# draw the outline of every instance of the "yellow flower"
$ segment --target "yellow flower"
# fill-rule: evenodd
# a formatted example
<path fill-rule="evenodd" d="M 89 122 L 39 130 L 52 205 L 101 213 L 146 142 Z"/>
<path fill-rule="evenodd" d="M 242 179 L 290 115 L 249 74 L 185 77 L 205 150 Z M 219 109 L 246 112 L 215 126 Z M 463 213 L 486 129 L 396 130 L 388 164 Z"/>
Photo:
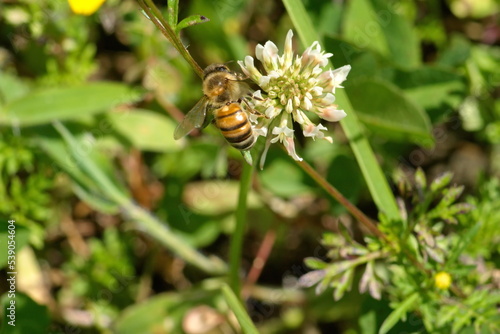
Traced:
<path fill-rule="evenodd" d="M 434 283 L 437 288 L 444 290 L 448 289 L 450 287 L 452 280 L 451 275 L 446 272 L 442 272 L 444 271 L 437 273 L 434 278 Z"/>
<path fill-rule="evenodd" d="M 82 15 L 90 15 L 97 11 L 103 3 L 106 0 L 68 0 L 71 9 L 74 13 Z"/>

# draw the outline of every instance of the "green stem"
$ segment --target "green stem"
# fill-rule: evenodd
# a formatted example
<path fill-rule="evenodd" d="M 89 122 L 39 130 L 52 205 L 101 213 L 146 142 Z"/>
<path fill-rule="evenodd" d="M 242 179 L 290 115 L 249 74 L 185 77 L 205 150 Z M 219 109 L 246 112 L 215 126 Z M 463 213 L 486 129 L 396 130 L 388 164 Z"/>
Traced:
<path fill-rule="evenodd" d="M 224 298 L 231 311 L 233 312 L 237 319 L 243 332 L 247 334 L 257 334 L 259 333 L 257 329 L 253 323 L 247 312 L 241 303 L 239 299 L 232 289 L 225 283 L 221 288 Z"/>
<path fill-rule="evenodd" d="M 243 245 L 246 222 L 247 206 L 247 198 L 252 179 L 253 166 L 243 163 L 243 168 L 240 180 L 240 185 L 238 201 L 235 217 L 236 219 L 236 225 L 232 237 L 230 246 L 229 283 L 234 292 L 239 295 L 241 282 L 239 274 L 240 272 L 242 251 Z"/>
<path fill-rule="evenodd" d="M 198 64 L 191 56 L 183 44 L 179 37 L 168 23 L 163 17 L 161 13 L 158 9 L 154 4 L 152 0 L 138 0 L 139 4 L 149 18 L 172 44 L 186 61 L 190 64 L 194 71 L 202 78 L 203 76 L 203 70 Z M 173 13 L 177 13 L 177 8 L 172 8 Z M 177 5 L 175 1 L 171 1 L 171 4 Z"/>
<path fill-rule="evenodd" d="M 346 198 L 334 187 L 326 180 L 313 168 L 305 161 L 297 161 L 297 164 L 318 184 L 331 196 L 336 200 L 343 206 L 374 235 L 387 241 L 388 241 L 387 236 L 380 231 L 377 227 L 375 222 L 374 222 Z"/>
<path fill-rule="evenodd" d="M 336 103 L 344 109 L 348 111 L 348 115 L 340 122 L 349 140 L 350 144 L 367 184 L 374 201 L 380 211 L 385 213 L 390 220 L 399 220 L 401 219 L 395 198 L 379 165 L 368 141 L 362 130 L 362 127 L 357 117 L 347 96 L 343 90 L 337 90 L 336 95 Z M 282 0 L 303 44 L 303 46 L 310 45 L 315 41 L 320 41 L 319 37 L 301 0 Z"/>

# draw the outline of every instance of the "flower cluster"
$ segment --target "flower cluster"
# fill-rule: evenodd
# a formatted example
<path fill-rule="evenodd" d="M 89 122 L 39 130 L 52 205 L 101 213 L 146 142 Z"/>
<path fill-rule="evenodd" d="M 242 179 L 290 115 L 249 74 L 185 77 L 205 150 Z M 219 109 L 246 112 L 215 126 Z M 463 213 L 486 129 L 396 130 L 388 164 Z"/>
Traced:
<path fill-rule="evenodd" d="M 292 48 L 292 39 L 293 33 L 290 29 L 286 37 L 283 56 L 279 56 L 277 46 L 271 41 L 266 42 L 264 46 L 259 44 L 256 48 L 256 58 L 262 63 L 265 73 L 261 73 L 254 65 L 254 59 L 250 56 L 245 57 L 244 61 L 237 61 L 243 72 L 263 90 L 254 93 L 252 107 L 267 117 L 251 117 L 255 123 L 255 133 L 267 137 L 265 150 L 261 162 L 262 167 L 267 151 L 271 143 L 281 142 L 295 160 L 302 160 L 295 151 L 293 122 L 297 122 L 300 126 L 305 137 L 318 138 L 332 142 L 332 138 L 323 134 L 326 127 L 321 124 L 314 124 L 305 113 L 310 112 L 315 113 L 321 118 L 328 121 L 338 121 L 347 116 L 345 112 L 336 108 L 334 92 L 336 88 L 342 88 L 341 84 L 346 79 L 351 67 L 347 65 L 334 70 L 325 70 L 329 59 L 332 55 L 321 50 L 319 43 L 315 42 L 303 52 L 302 56 L 294 55 Z"/>

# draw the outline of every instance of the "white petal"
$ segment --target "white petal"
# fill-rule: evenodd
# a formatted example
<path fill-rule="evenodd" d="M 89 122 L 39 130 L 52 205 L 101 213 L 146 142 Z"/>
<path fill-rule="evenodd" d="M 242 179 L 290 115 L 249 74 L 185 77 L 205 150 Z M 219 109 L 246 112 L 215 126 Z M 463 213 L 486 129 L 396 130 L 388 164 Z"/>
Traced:
<path fill-rule="evenodd" d="M 319 86 L 316 86 L 311 89 L 312 93 L 312 95 L 316 96 L 320 96 L 323 92 L 323 88 Z"/>
<path fill-rule="evenodd" d="M 270 77 L 268 76 L 264 76 L 260 77 L 258 85 L 262 88 L 265 89 L 269 86 Z"/>
<path fill-rule="evenodd" d="M 339 121 L 348 115 L 342 110 L 337 110 L 334 108 L 329 107 L 327 108 L 323 108 L 318 114 L 321 118 L 331 122 L 334 122 Z"/>
<path fill-rule="evenodd" d="M 265 99 L 262 96 L 261 91 L 259 90 L 255 91 L 254 91 L 252 95 L 252 97 L 254 97 L 258 99 Z"/>
<path fill-rule="evenodd" d="M 333 104 L 335 100 L 335 96 L 333 94 L 329 93 L 328 93 L 322 98 L 320 103 L 324 106 L 329 106 Z"/>
<path fill-rule="evenodd" d="M 290 29 L 287 34 L 285 41 L 283 59 L 284 59 L 283 64 L 284 68 L 288 68 L 292 65 L 293 57 L 292 43 L 293 31 Z"/>
<path fill-rule="evenodd" d="M 328 136 L 321 138 L 327 141 L 331 144 L 333 143 L 333 138 L 331 136 Z"/>
<path fill-rule="evenodd" d="M 296 154 L 295 147 L 293 137 L 288 137 L 284 142 L 285 148 L 286 148 L 289 155 L 294 158 L 294 160 L 298 161 L 302 161 L 303 159 Z"/>
<path fill-rule="evenodd" d="M 267 136 L 268 131 L 267 127 L 263 126 L 264 127 L 256 128 L 254 129 L 254 133 L 258 136 L 265 136 L 263 137 Z"/>
<path fill-rule="evenodd" d="M 254 60 L 253 57 L 249 56 L 246 56 L 244 60 L 245 66 L 245 67 L 250 68 L 255 68 L 254 64 Z M 240 63 L 242 62 L 237 62 Z"/>
<path fill-rule="evenodd" d="M 312 104 L 309 98 L 305 97 L 304 98 L 302 102 L 302 108 L 304 108 L 304 109 L 309 111 L 310 109 L 311 111 L 312 105 Z"/>
<path fill-rule="evenodd" d="M 255 52 L 256 58 L 262 62 L 263 60 L 263 54 L 264 46 L 263 46 L 260 44 L 259 43 L 256 47 Z"/>
<path fill-rule="evenodd" d="M 340 84 L 344 81 L 346 80 L 348 74 L 351 69 L 351 67 L 350 65 L 346 65 L 336 69 L 332 72 L 333 78 L 334 83 L 336 87 L 340 87 Z"/>

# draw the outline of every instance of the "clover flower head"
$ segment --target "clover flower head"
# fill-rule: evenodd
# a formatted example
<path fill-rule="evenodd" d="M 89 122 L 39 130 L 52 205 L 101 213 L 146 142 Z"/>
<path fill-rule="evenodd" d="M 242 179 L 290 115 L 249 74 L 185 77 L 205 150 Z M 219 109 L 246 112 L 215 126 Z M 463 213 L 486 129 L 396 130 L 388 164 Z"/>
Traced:
<path fill-rule="evenodd" d="M 345 117 L 346 113 L 335 104 L 335 88 L 344 88 L 340 85 L 345 81 L 351 67 L 347 65 L 334 70 L 326 69 L 331 53 L 325 53 L 318 42 L 315 42 L 304 51 L 301 56 L 295 55 L 292 49 L 292 43 L 293 31 L 289 30 L 285 42 L 283 55 L 279 55 L 278 48 L 273 42 L 269 41 L 262 45 L 256 45 L 255 56 L 262 64 L 264 71 L 260 72 L 255 65 L 253 56 L 246 56 L 244 60 L 237 62 L 245 74 L 262 89 L 254 93 L 254 97 L 259 97 L 250 102 L 253 108 L 266 117 L 253 117 L 254 129 L 257 134 L 266 136 L 266 147 L 261 158 L 261 169 L 265 160 L 265 156 L 270 144 L 279 142 L 284 145 L 289 155 L 296 160 L 302 160 L 295 151 L 293 123 L 297 123 L 302 130 L 304 136 L 314 139 L 318 138 L 333 142 L 331 136 L 325 136 L 324 132 L 327 128 L 321 124 L 314 124 L 307 115 L 313 112 L 326 121 L 335 122 Z"/>

